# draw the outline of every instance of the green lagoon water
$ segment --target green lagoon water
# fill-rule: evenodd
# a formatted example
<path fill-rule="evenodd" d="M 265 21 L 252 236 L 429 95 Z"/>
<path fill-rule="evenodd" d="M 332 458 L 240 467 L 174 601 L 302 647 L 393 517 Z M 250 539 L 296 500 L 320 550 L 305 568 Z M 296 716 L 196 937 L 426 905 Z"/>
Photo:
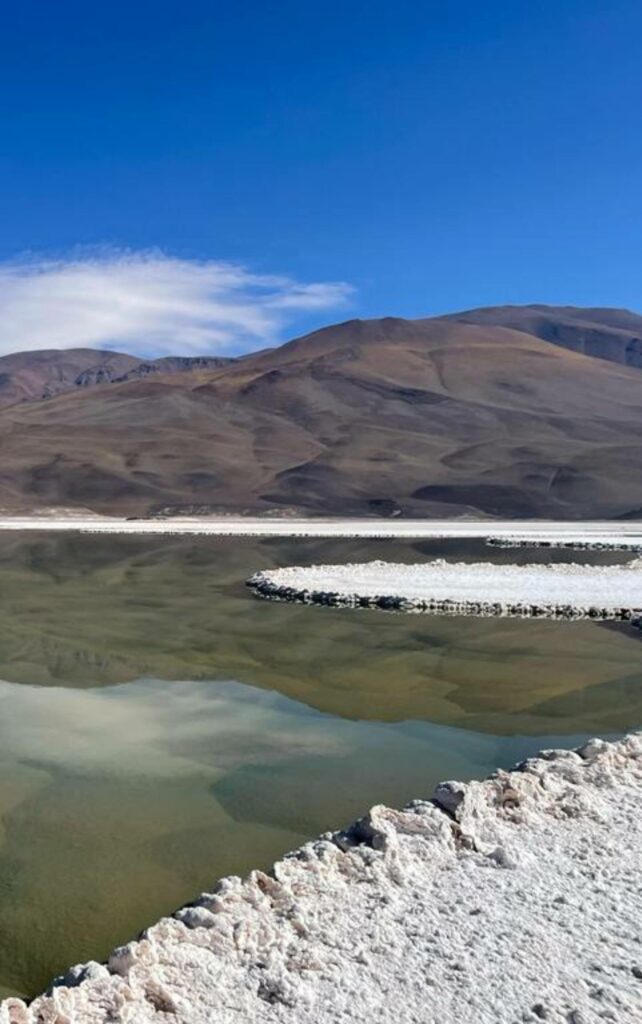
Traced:
<path fill-rule="evenodd" d="M 428 797 L 439 779 L 480 777 L 546 746 L 577 743 L 589 734 L 615 734 L 642 724 L 642 635 L 631 627 L 582 622 L 436 617 L 270 603 L 253 597 L 243 582 L 257 568 L 305 562 L 356 561 L 374 558 L 414 561 L 432 557 L 510 561 L 569 559 L 570 554 L 489 549 L 476 542 L 243 539 L 0 534 L 0 994 L 34 994 L 72 962 L 105 957 L 111 948 L 212 885 L 222 875 L 266 865 L 318 832 L 346 824 L 377 801 L 400 805 L 414 797 Z M 627 556 L 579 553 L 581 561 L 624 561 Z"/>

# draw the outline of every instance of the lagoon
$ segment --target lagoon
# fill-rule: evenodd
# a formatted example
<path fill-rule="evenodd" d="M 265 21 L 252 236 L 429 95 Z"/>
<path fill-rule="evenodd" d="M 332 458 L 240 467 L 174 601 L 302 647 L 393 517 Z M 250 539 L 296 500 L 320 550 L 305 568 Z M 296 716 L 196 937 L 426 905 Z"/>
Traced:
<path fill-rule="evenodd" d="M 642 725 L 642 643 L 637 630 L 621 624 L 418 616 L 277 604 L 255 599 L 244 582 L 258 567 L 382 559 L 410 562 L 432 557 L 510 562 L 572 560 L 573 552 L 489 549 L 480 541 L 106 536 L 16 533 L 0 536 L 0 985 L 2 993 L 34 994 L 72 962 L 106 956 L 111 948 L 213 884 L 219 876 L 265 866 L 313 834 L 345 824 L 375 803 L 399 804 L 426 795 L 440 779 L 479 777 L 548 745 L 574 745 L 590 734 L 615 735 Z M 624 562 L 626 553 L 582 553 L 575 559 L 600 565 Z"/>

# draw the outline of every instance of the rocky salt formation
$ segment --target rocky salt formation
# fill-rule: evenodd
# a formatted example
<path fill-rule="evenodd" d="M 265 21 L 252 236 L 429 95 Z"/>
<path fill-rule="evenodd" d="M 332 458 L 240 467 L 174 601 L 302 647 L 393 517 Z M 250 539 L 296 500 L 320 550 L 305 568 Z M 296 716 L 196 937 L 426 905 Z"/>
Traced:
<path fill-rule="evenodd" d="M 578 550 L 609 551 L 625 551 L 638 552 L 642 550 L 642 538 L 634 538 L 627 540 L 618 540 L 614 538 L 593 540 L 576 538 L 566 539 L 561 536 L 551 536 L 506 537 L 489 536 L 485 542 L 487 546 L 503 548 L 548 548 Z"/>
<path fill-rule="evenodd" d="M 173 916 L 150 927 L 139 940 L 115 950 L 106 966 L 93 963 L 73 968 L 50 993 L 27 1005 L 12 998 L 0 1007 L 0 1024 L 251 1024 L 258 1021 L 327 1024 L 343 1021 L 394 1022 L 398 1024 L 598 1024 L 609 1021 L 631 1024 L 642 1021 L 642 733 L 612 744 L 594 739 L 576 751 L 545 751 L 510 772 L 499 771 L 486 782 L 440 784 L 430 801 L 415 801 L 402 811 L 377 806 L 347 831 L 322 836 L 277 863 L 269 876 L 256 871 L 248 879 L 228 878 Z"/>
<path fill-rule="evenodd" d="M 337 606 L 368 607 L 460 614 L 529 616 L 534 615 L 573 618 L 589 617 L 606 619 L 637 620 L 642 614 L 642 570 L 639 559 L 625 565 L 601 566 L 565 564 L 545 565 L 511 565 L 451 563 L 438 559 L 420 564 L 399 564 L 376 561 L 369 563 L 291 567 L 257 572 L 247 583 L 258 595 L 269 598 Z"/>

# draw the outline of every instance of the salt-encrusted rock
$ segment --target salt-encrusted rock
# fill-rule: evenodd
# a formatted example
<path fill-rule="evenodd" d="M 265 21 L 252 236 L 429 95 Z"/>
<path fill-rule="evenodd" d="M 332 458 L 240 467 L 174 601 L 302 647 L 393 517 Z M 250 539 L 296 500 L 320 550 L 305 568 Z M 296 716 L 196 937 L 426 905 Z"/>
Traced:
<path fill-rule="evenodd" d="M 115 950 L 106 968 L 88 964 L 71 970 L 72 985 L 57 986 L 27 1007 L 19 1000 L 6 1000 L 0 1008 L 0 1024 L 325 1024 L 355 1020 L 404 1024 L 505 1024 L 545 1021 L 555 1024 L 640 1024 L 642 1015 L 642 733 L 612 744 L 591 740 L 576 752 L 546 750 L 511 772 L 499 771 L 484 782 L 440 784 L 432 801 L 415 801 L 400 811 L 378 805 L 346 831 L 324 835 L 282 859 L 269 874 L 254 872 L 246 879 L 226 878 L 188 907 L 148 928 L 141 939 Z"/>
<path fill-rule="evenodd" d="M 74 987 L 86 981 L 102 979 L 110 976 L 106 966 L 95 961 L 90 961 L 83 964 L 78 964 L 70 968 L 63 974 L 55 978 L 52 984 L 52 988 L 61 987 Z"/>
<path fill-rule="evenodd" d="M 580 757 L 586 760 L 592 760 L 604 753 L 608 748 L 608 743 L 601 739 L 597 738 L 592 738 L 579 748 L 577 752 Z"/>
<path fill-rule="evenodd" d="M 458 810 L 464 799 L 466 791 L 465 784 L 455 781 L 446 781 L 437 785 L 433 793 L 433 800 L 443 809 L 454 816 L 456 816 Z"/>
<path fill-rule="evenodd" d="M 203 906 L 192 906 L 180 909 L 174 916 L 185 924 L 188 928 L 198 928 L 196 927 L 210 928 L 216 926 L 217 922 L 216 915 Z"/>
<path fill-rule="evenodd" d="M 23 1001 L 17 998 L 10 998 L 0 1003 L 0 1024 L 31 1024 L 32 1018 L 31 1012 Z"/>

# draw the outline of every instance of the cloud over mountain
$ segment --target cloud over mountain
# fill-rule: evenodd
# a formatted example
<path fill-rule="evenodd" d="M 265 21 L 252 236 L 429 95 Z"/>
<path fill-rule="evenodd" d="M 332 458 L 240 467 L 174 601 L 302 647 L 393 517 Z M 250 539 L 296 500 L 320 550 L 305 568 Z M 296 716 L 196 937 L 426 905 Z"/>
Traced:
<path fill-rule="evenodd" d="M 238 264 L 210 260 L 189 260 L 167 256 L 162 251 L 82 250 L 62 259 L 26 258 L 0 263 L 0 355 L 23 350 L 62 348 L 123 348 L 136 355 L 196 354 L 246 350 L 277 341 L 281 330 L 299 315 L 342 305 L 352 289 L 342 282 L 302 283 L 285 276 L 258 274 Z"/>

